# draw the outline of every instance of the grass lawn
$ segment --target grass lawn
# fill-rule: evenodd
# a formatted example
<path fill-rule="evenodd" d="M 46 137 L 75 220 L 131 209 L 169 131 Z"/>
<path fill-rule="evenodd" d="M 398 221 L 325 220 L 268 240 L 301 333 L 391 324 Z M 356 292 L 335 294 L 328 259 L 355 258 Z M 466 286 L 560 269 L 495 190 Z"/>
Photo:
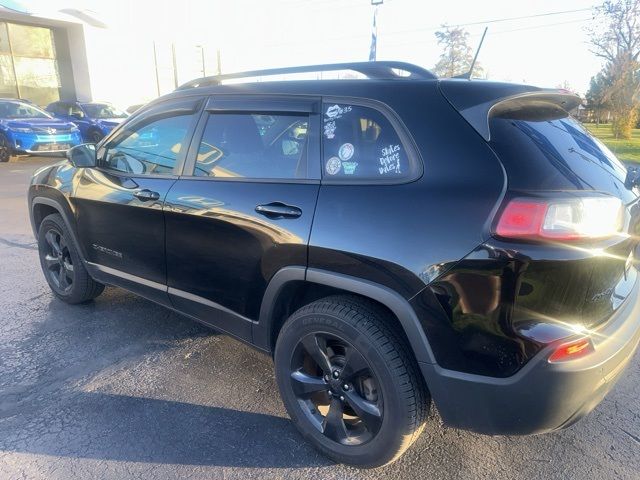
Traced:
<path fill-rule="evenodd" d="M 640 163 L 640 129 L 634 129 L 632 133 L 632 138 L 628 140 L 614 138 L 612 133 L 610 124 L 601 124 L 599 127 L 595 124 L 589 123 L 584 125 L 591 133 L 602 141 L 616 155 L 619 160 L 626 162 L 635 162 Z"/>

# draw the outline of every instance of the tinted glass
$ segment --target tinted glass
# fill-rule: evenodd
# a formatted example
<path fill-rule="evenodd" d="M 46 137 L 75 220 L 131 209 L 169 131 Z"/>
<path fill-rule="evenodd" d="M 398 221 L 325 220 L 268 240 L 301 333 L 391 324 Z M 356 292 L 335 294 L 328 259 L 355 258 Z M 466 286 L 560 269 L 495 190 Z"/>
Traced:
<path fill-rule="evenodd" d="M 563 113 L 555 116 L 523 118 L 495 118 L 491 120 L 491 143 L 508 171 L 510 188 L 527 188 L 552 189 L 565 188 L 609 190 L 614 187 L 612 183 L 613 179 L 623 182 L 626 175 L 626 169 L 603 144 L 592 136 L 580 123 Z"/>
<path fill-rule="evenodd" d="M 372 179 L 381 180 L 406 178 L 410 173 L 410 166 L 408 156 L 397 133 L 387 118 L 377 110 L 366 107 L 343 104 L 324 104 L 323 131 L 324 178 L 339 178 Z"/>
<path fill-rule="evenodd" d="M 17 98 L 18 96 L 17 85 L 13 70 L 12 59 L 10 55 L 0 53 L 0 97 Z"/>
<path fill-rule="evenodd" d="M 200 145 L 194 175 L 199 176 L 256 178 L 304 178 L 306 174 L 306 148 L 308 128 L 308 115 L 211 114 L 209 118 Z"/>
<path fill-rule="evenodd" d="M 55 56 L 55 52 L 52 33 L 50 29 L 46 28 L 15 24 L 8 24 L 12 50 L 15 56 L 21 56 L 53 59 Z"/>
<path fill-rule="evenodd" d="M 18 86 L 20 92 L 21 98 L 25 98 L 39 105 L 46 105 L 59 99 L 60 82 L 56 62 L 54 59 L 23 57 L 14 57 L 14 62 Z"/>
<path fill-rule="evenodd" d="M 4 22 L 0 22 L 0 53 L 9 54 L 10 52 L 9 41 L 8 37 L 7 24 Z"/>
<path fill-rule="evenodd" d="M 128 115 L 124 112 L 113 106 L 109 104 L 87 103 L 81 105 L 86 112 L 89 117 L 98 119 L 121 118 L 126 118 Z"/>
<path fill-rule="evenodd" d="M 4 97 L 23 98 L 40 105 L 46 105 L 60 98 L 60 81 L 57 67 L 53 34 L 52 30 L 47 28 L 0 22 L 0 96 Z"/>
<path fill-rule="evenodd" d="M 0 96 L 14 98 L 18 97 L 17 89 L 10 52 L 7 28 L 6 23 L 0 21 Z"/>
<path fill-rule="evenodd" d="M 42 110 L 26 103 L 10 101 L 0 102 L 0 118 L 8 118 L 12 119 L 23 118 L 51 118 L 49 114 Z"/>
<path fill-rule="evenodd" d="M 125 129 L 107 145 L 107 150 L 98 164 L 102 167 L 133 174 L 171 174 L 178 158 L 184 147 L 184 142 L 194 115 L 182 115 L 166 118 L 162 118 L 133 126 Z"/>

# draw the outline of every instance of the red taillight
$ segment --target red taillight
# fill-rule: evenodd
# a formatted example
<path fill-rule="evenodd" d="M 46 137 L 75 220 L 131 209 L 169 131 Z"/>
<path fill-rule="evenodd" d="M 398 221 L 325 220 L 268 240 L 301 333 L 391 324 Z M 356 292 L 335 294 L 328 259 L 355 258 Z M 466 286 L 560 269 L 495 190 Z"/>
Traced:
<path fill-rule="evenodd" d="M 534 237 L 538 236 L 543 224 L 546 213 L 547 207 L 546 203 L 540 202 L 532 202 L 517 200 L 513 200 L 507 205 L 500 218 L 496 231 L 499 236 L 511 238 L 524 237 Z"/>
<path fill-rule="evenodd" d="M 509 202 L 504 209 L 495 228 L 495 235 L 506 238 L 563 241 L 573 240 L 592 239 L 611 237 L 622 232 L 623 220 L 623 204 L 618 198 L 600 195 L 601 196 L 570 197 L 554 199 L 514 199 Z"/>
<path fill-rule="evenodd" d="M 595 351 L 592 341 L 588 336 L 580 339 L 565 343 L 557 347 L 555 351 L 550 356 L 548 360 L 551 363 L 555 363 L 567 361 L 583 357 Z"/>

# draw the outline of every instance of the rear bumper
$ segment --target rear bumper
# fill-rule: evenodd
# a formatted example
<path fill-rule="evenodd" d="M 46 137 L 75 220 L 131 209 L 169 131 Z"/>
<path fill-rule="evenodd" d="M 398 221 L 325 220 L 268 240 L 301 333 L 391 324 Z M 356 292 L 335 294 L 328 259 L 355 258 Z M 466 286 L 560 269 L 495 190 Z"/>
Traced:
<path fill-rule="evenodd" d="M 606 325 L 592 334 L 595 347 L 595 352 L 583 358 L 563 363 L 550 364 L 547 360 L 553 349 L 553 345 L 544 349 L 513 376 L 506 378 L 495 378 L 463 373 L 445 369 L 434 364 L 420 363 L 421 369 L 442 419 L 447 425 L 486 434 L 522 435 L 548 432 L 569 426 L 591 411 L 600 402 L 615 383 L 634 354 L 640 340 L 640 286 L 637 281 L 634 290 Z"/>

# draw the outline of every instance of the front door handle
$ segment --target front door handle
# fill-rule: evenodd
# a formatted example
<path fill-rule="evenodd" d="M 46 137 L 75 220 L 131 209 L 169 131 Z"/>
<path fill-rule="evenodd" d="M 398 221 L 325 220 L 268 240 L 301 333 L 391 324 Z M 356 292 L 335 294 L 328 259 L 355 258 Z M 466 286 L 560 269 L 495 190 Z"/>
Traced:
<path fill-rule="evenodd" d="M 156 192 L 146 189 L 142 189 L 144 190 L 139 190 L 134 193 L 133 195 L 137 198 L 142 201 L 145 201 L 158 200 L 160 196 L 158 192 Z"/>
<path fill-rule="evenodd" d="M 300 208 L 293 206 L 287 205 L 283 203 L 279 202 L 273 202 L 273 203 L 258 205 L 254 208 L 256 212 L 265 216 L 269 218 L 275 219 L 282 218 L 296 218 L 301 216 L 302 212 Z"/>

